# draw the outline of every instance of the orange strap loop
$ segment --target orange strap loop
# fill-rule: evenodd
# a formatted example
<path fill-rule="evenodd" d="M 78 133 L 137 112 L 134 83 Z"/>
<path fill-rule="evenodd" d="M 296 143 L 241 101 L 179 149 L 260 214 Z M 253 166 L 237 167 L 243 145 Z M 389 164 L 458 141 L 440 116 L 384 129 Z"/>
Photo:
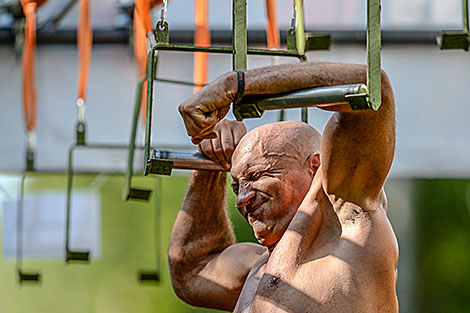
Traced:
<path fill-rule="evenodd" d="M 277 9 L 276 0 L 266 0 L 266 6 L 267 22 L 266 27 L 267 39 L 267 43 L 268 49 L 280 49 L 280 36 L 279 29 L 277 21 Z"/>
<path fill-rule="evenodd" d="M 22 76 L 23 74 L 22 85 L 23 105 L 25 124 L 27 131 L 32 131 L 36 128 L 37 120 L 37 105 L 35 85 L 35 58 L 36 36 L 36 9 L 46 1 L 34 1 L 22 0 L 21 3 L 26 20 L 24 44 L 22 58 Z"/>
<path fill-rule="evenodd" d="M 194 39 L 194 46 L 209 46 L 211 40 L 210 35 L 210 31 L 207 24 L 208 17 L 208 13 L 207 0 L 195 0 L 195 11 L 194 20 L 195 24 Z M 206 84 L 207 80 L 208 64 L 208 53 L 196 52 L 194 55 L 194 69 L 193 80 L 195 84 L 202 85 Z M 197 93 L 203 87 L 197 86 L 194 89 L 194 93 Z"/>
<path fill-rule="evenodd" d="M 77 98 L 82 98 L 85 102 L 86 98 L 86 92 L 91 54 L 93 40 L 93 36 L 90 21 L 89 0 L 79 0 L 79 23 L 77 33 L 77 43 L 79 55 L 79 62 L 78 85 L 78 93 Z"/>

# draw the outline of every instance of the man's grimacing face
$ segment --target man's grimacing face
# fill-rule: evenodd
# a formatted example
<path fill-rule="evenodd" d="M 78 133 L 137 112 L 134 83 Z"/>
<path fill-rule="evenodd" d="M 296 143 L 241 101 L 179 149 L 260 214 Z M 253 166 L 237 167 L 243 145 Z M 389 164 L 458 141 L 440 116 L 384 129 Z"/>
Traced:
<path fill-rule="evenodd" d="M 309 166 L 309 161 L 302 162 L 288 154 L 280 155 L 278 153 L 270 154 L 258 147 L 249 144 L 247 147 L 238 147 L 233 155 L 231 172 L 233 180 L 232 187 L 237 196 L 236 203 L 237 208 L 253 228 L 256 238 L 262 245 L 270 247 L 277 243 L 284 233 L 310 187 L 314 173 Z"/>

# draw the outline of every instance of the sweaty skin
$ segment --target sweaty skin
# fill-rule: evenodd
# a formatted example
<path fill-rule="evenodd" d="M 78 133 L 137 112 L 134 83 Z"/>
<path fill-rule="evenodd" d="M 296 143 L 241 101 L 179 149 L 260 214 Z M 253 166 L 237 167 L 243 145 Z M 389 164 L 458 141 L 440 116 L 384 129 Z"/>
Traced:
<path fill-rule="evenodd" d="M 393 159 L 395 140 L 395 115 L 392 89 L 387 76 L 382 74 L 382 107 L 377 111 L 352 111 L 347 107 L 338 105 L 324 106 L 320 108 L 335 111 L 327 125 L 322 136 L 309 125 L 299 122 L 283 122 L 264 125 L 251 131 L 243 137 L 246 130 L 242 123 L 223 120 L 236 91 L 235 73 L 230 73 L 221 77 L 182 104 L 179 108 L 190 136 L 210 158 L 228 168 L 231 162 L 232 187 L 237 196 L 236 203 L 238 209 L 252 227 L 259 244 L 235 242 L 232 228 L 225 210 L 225 192 L 226 174 L 218 172 L 193 171 L 186 195 L 172 231 L 169 248 L 169 260 L 172 283 L 176 294 L 186 302 L 194 305 L 236 312 L 399 312 L 395 288 L 397 276 L 398 247 L 394 233 L 386 215 L 386 198 L 382 188 Z M 366 67 L 361 65 L 329 63 L 305 63 L 263 68 L 245 72 L 246 94 L 269 94 L 310 87 L 359 83 L 366 82 Z"/>

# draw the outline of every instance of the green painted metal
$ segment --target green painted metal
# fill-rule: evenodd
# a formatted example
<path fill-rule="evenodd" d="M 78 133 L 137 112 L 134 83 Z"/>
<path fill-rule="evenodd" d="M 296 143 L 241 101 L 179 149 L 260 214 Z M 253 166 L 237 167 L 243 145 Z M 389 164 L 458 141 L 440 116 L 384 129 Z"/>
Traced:
<path fill-rule="evenodd" d="M 73 153 L 75 148 L 81 145 L 72 145 L 69 151 L 68 157 L 67 178 L 66 217 L 66 229 L 65 252 L 65 260 L 67 263 L 75 261 L 80 262 L 89 262 L 89 251 L 71 251 L 70 247 L 71 215 L 71 203 L 72 193 L 73 171 Z"/>
<path fill-rule="evenodd" d="M 303 55 L 305 52 L 305 39 L 304 24 L 303 9 L 303 5 L 302 0 L 295 0 L 294 11 L 295 9 L 295 23 L 296 37 L 295 35 L 296 41 L 296 48 L 298 53 Z"/>
<path fill-rule="evenodd" d="M 469 15 L 468 6 L 468 0 L 462 0 L 462 31 L 446 31 L 442 32 L 440 37 L 437 38 L 437 42 L 441 50 L 454 49 L 462 49 L 469 52 L 470 42 L 469 26 L 468 13 Z"/>
<path fill-rule="evenodd" d="M 233 57 L 232 66 L 233 70 L 237 70 L 246 71 L 247 67 L 247 33 L 246 10 L 246 0 L 233 0 L 232 19 L 232 35 Z"/>
<path fill-rule="evenodd" d="M 167 22 L 165 21 L 161 21 L 161 20 L 157 22 L 156 26 L 156 30 L 155 35 L 157 43 L 162 44 L 169 44 L 169 27 Z"/>
<path fill-rule="evenodd" d="M 301 110 L 301 121 L 308 124 L 308 108 L 304 107 L 302 107 Z"/>
<path fill-rule="evenodd" d="M 35 169 L 35 151 L 32 149 L 28 148 L 26 151 L 26 170 L 29 171 L 34 171 Z"/>
<path fill-rule="evenodd" d="M 18 281 L 20 285 L 24 283 L 40 283 L 41 279 L 41 274 L 37 272 L 25 272 L 22 265 L 23 261 L 23 223 L 24 201 L 26 173 L 27 172 L 23 172 L 21 178 L 20 191 L 18 203 L 17 208 L 16 233 L 17 233 L 16 240 L 16 271 L 18 275 Z"/>
<path fill-rule="evenodd" d="M 173 161 L 169 160 L 164 160 L 148 159 L 146 165 L 145 171 L 145 175 L 151 174 L 164 175 L 171 175 L 173 167 Z"/>
<path fill-rule="evenodd" d="M 369 93 L 369 106 L 374 110 L 378 110 L 381 105 L 381 0 L 368 0 L 367 19 L 367 85 Z"/>
<path fill-rule="evenodd" d="M 144 154 L 144 162 L 145 166 L 144 175 L 148 175 L 149 173 L 148 168 L 150 159 L 151 139 L 152 120 L 153 106 L 153 87 L 154 89 L 153 79 L 156 74 L 156 68 L 158 60 L 157 55 L 156 56 L 157 51 L 154 46 L 150 51 L 148 55 L 147 72 L 147 100 L 146 123 L 145 137 Z"/>
<path fill-rule="evenodd" d="M 144 157 L 144 165 L 145 163 L 144 175 L 154 174 L 161 175 L 171 175 L 173 164 L 168 161 L 158 160 L 152 159 L 151 154 L 151 133 L 152 125 L 153 103 L 153 94 L 154 86 L 153 82 L 156 76 L 158 63 L 158 51 L 200 52 L 223 54 L 233 54 L 233 48 L 221 47 L 210 47 L 194 46 L 176 45 L 160 44 L 156 43 L 150 50 L 148 54 L 147 80 L 153 83 L 148 83 L 147 94 L 147 104 L 146 125 L 145 134 Z M 247 49 L 247 54 L 254 55 L 280 56 L 289 57 L 295 57 L 302 61 L 306 59 L 305 55 L 301 55 L 295 51 L 278 50 L 256 49 Z"/>
<path fill-rule="evenodd" d="M 86 124 L 83 122 L 77 122 L 76 127 L 76 144 L 79 145 L 85 145 L 86 143 Z"/>
<path fill-rule="evenodd" d="M 142 97 L 142 93 L 143 85 L 146 81 L 146 79 L 142 79 L 137 86 L 137 92 L 134 106 L 134 110 L 131 133 L 129 146 L 128 153 L 128 159 L 127 168 L 125 174 L 123 188 L 123 200 L 126 201 L 130 199 L 141 200 L 148 201 L 152 190 L 132 187 L 133 165 L 135 146 L 136 137 L 139 117 L 140 109 L 140 105 Z"/>
<path fill-rule="evenodd" d="M 321 33 L 317 34 L 309 33 L 305 33 L 305 51 L 329 50 L 331 45 L 331 35 L 328 33 Z"/>

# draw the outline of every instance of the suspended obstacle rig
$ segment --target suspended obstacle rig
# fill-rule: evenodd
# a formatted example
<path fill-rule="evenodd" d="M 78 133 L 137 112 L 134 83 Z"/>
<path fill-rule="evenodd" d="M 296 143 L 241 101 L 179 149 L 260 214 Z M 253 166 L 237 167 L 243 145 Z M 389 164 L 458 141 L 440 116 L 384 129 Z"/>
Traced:
<path fill-rule="evenodd" d="M 148 84 L 147 95 L 147 106 L 144 157 L 145 170 L 143 174 L 171 175 L 172 168 L 189 169 L 223 170 L 201 153 L 192 153 L 173 151 L 151 150 L 152 115 L 153 111 L 153 85 L 156 75 L 159 51 L 198 52 L 232 54 L 232 60 L 233 70 L 245 71 L 247 55 L 255 55 L 293 57 L 298 58 L 301 62 L 306 60 L 305 52 L 307 48 L 322 48 L 329 47 L 330 38 L 326 35 L 315 36 L 311 35 L 305 36 L 303 25 L 303 12 L 301 0 L 295 0 L 294 9 L 293 29 L 288 32 L 291 36 L 288 42 L 288 50 L 251 49 L 247 48 L 246 0 L 233 0 L 232 11 L 232 48 L 209 46 L 211 47 L 173 45 L 169 43 L 168 24 L 166 20 L 166 1 L 163 1 L 161 20 L 157 22 L 155 34 L 149 33 L 147 80 Z M 312 106 L 320 106 L 328 104 L 347 104 L 354 110 L 363 110 L 367 109 L 378 110 L 381 104 L 381 25 L 380 18 L 381 0 L 367 0 L 367 84 L 341 86 L 317 87 L 306 90 L 293 92 L 281 95 L 273 95 L 262 98 L 248 98 L 232 105 L 233 112 L 238 121 L 247 118 L 260 118 L 265 110 L 276 110 L 288 108 L 304 108 Z M 303 109 L 302 120 L 306 122 L 308 118 L 306 109 Z M 295 46 L 295 51 L 289 49 Z M 320 42 L 316 46 L 313 42 Z"/>
<path fill-rule="evenodd" d="M 37 114 L 37 102 L 35 82 L 35 61 L 36 39 L 36 10 L 48 0 L 22 0 L 21 4 L 25 17 L 24 38 L 22 53 L 22 73 L 23 107 L 26 130 L 26 142 L 25 169 L 21 176 L 21 181 L 19 198 L 17 210 L 16 229 L 17 233 L 16 244 L 16 270 L 18 277 L 18 281 L 21 285 L 25 282 L 34 283 L 39 283 L 42 275 L 38 272 L 27 272 L 23 270 L 23 221 L 24 203 L 25 181 L 28 173 L 35 171 L 35 161 L 37 140 L 36 136 Z"/>
<path fill-rule="evenodd" d="M 140 200 L 149 200 L 151 190 L 138 188 L 131 185 L 133 173 L 132 171 L 133 157 L 135 147 L 135 140 L 140 110 L 142 105 L 141 94 L 145 87 L 145 79 L 141 79 L 138 84 L 134 110 L 133 122 L 133 126 L 130 145 L 123 145 L 87 143 L 86 136 L 86 123 L 85 119 L 86 99 L 86 89 L 88 78 L 88 73 L 91 55 L 92 41 L 92 33 L 90 25 L 89 10 L 88 0 L 80 0 L 79 20 L 80 20 L 77 37 L 77 44 L 79 51 L 79 61 L 80 65 L 79 70 L 77 105 L 78 110 L 76 128 L 76 142 L 69 149 L 68 154 L 67 177 L 66 212 L 66 229 L 65 252 L 65 260 L 68 264 L 72 262 L 87 263 L 90 261 L 90 252 L 73 250 L 71 246 L 71 219 L 73 182 L 74 170 L 74 152 L 81 149 L 100 149 L 116 151 L 120 150 L 129 152 L 128 163 L 123 190 L 125 200 L 133 199 Z M 157 269 L 149 271 L 138 270 L 138 280 L 142 282 L 157 282 L 160 280 L 159 269 L 159 236 L 157 236 L 160 229 L 159 225 L 160 221 L 160 204 L 157 204 L 155 211 L 155 225 L 154 223 L 156 246 L 156 259 Z M 148 6 L 143 12 L 147 12 L 148 19 L 150 19 L 149 15 L 148 0 L 143 0 L 136 3 L 135 9 L 141 10 L 143 4 Z M 135 53 L 138 59 L 139 53 Z M 144 147 L 136 147 L 140 150 Z M 146 52 L 144 58 L 146 61 Z"/>

